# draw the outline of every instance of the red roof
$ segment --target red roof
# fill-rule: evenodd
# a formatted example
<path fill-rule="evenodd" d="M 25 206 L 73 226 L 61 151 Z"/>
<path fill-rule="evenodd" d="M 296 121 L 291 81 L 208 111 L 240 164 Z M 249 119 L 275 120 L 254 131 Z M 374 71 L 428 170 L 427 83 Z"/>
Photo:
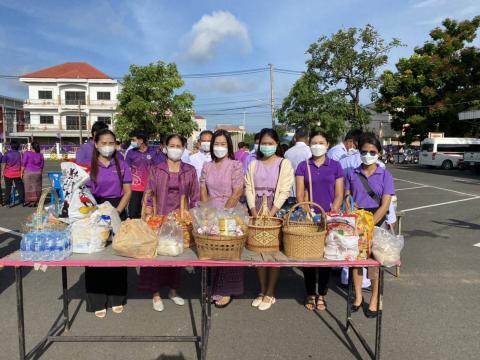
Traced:
<path fill-rule="evenodd" d="M 21 77 L 28 78 L 70 78 L 93 79 L 111 79 L 109 76 L 87 63 L 83 62 L 68 62 L 62 64 L 43 69 L 38 71 L 27 74 L 22 75 Z"/>

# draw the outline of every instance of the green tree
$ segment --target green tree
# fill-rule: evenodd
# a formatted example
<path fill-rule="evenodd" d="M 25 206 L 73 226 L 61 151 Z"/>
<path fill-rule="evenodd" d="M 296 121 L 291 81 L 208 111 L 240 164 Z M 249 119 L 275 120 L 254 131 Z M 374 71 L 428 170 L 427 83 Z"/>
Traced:
<path fill-rule="evenodd" d="M 137 128 L 141 128 L 154 137 L 158 137 L 162 135 L 176 133 L 189 137 L 197 127 L 192 118 L 194 96 L 188 92 L 177 92 L 185 84 L 174 63 L 167 64 L 160 61 L 146 66 L 131 65 L 128 74 L 124 77 L 122 90 L 118 97 L 119 103 L 118 109 L 119 113 L 116 124 L 116 131 L 121 139 L 127 139 L 131 131 Z"/>
<path fill-rule="evenodd" d="M 479 105 L 480 95 L 480 49 L 466 45 L 474 41 L 478 29 L 480 25 L 480 15 L 473 19 L 460 22 L 449 19 L 443 21 L 443 28 L 437 27 L 430 32 L 430 40 L 424 43 L 422 47 L 415 48 L 413 55 L 408 58 L 402 58 L 396 65 L 396 72 L 385 71 L 380 78 L 381 82 L 379 97 L 376 101 L 376 107 L 378 111 L 388 111 L 392 116 L 392 125 L 395 130 L 407 129 L 405 133 L 405 140 L 409 143 L 416 137 L 424 138 L 429 131 L 441 131 L 450 136 L 474 135 L 475 129 L 468 122 L 458 121 L 458 113 Z"/>
<path fill-rule="evenodd" d="M 297 80 L 284 100 L 281 107 L 277 112 L 279 122 L 286 125 L 290 128 L 305 127 L 310 129 L 317 128 L 327 133 L 333 141 L 341 136 L 345 128 L 345 121 L 350 111 L 350 106 L 341 90 L 325 91 L 315 74 L 311 72 L 307 72 Z"/>
<path fill-rule="evenodd" d="M 389 51 L 393 48 L 402 45 L 399 39 L 393 39 L 388 44 L 383 40 L 372 25 L 367 25 L 363 28 L 357 28 L 341 29 L 329 38 L 323 36 L 310 46 L 306 53 L 311 54 L 311 59 L 307 61 L 308 69 L 316 74 L 320 82 L 326 85 L 341 89 L 345 95 L 350 98 L 351 108 L 349 116 L 352 127 L 363 128 L 369 121 L 368 113 L 360 106 L 360 98 L 362 90 L 376 91 L 378 85 L 377 74 L 380 68 L 387 63 Z"/>

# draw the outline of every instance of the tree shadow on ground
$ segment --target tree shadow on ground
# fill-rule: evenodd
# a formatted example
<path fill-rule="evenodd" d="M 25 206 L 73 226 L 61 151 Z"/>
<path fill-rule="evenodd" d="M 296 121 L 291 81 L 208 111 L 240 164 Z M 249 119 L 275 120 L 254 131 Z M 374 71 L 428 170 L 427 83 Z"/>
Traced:
<path fill-rule="evenodd" d="M 447 219 L 450 221 L 442 221 L 432 220 L 432 222 L 440 225 L 444 225 L 450 227 L 454 227 L 471 230 L 480 230 L 480 224 L 454 219 Z"/>

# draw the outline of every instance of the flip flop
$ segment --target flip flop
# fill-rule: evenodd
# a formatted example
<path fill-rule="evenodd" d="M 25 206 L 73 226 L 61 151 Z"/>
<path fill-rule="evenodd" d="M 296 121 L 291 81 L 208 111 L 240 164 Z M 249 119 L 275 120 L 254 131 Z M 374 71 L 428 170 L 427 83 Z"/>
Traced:
<path fill-rule="evenodd" d="M 225 308 L 232 302 L 233 298 L 232 296 L 229 296 L 229 301 L 227 303 L 223 304 L 218 304 L 216 300 L 214 303 L 214 306 L 217 308 Z M 225 295 L 224 299 L 226 297 Z"/>
<path fill-rule="evenodd" d="M 96 317 L 102 319 L 106 317 L 107 311 L 108 310 L 104 309 L 99 311 L 95 311 L 95 313 L 94 313 Z"/>
<path fill-rule="evenodd" d="M 112 307 L 112 311 L 116 314 L 121 314 L 124 310 L 124 306 L 122 305 L 118 306 L 116 306 Z"/>

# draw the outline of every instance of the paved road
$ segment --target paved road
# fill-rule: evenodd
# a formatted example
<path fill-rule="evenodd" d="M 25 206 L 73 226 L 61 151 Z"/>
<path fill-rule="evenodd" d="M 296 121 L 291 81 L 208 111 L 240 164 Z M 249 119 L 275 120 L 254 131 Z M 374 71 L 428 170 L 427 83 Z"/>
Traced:
<path fill-rule="evenodd" d="M 421 169 L 413 166 L 401 166 L 391 169 L 395 177 L 400 209 L 406 209 L 404 228 L 406 241 L 400 278 L 386 277 L 382 350 L 382 358 L 390 360 L 425 359 L 480 359 L 480 318 L 478 307 L 480 296 L 480 248 L 473 245 L 480 242 L 480 176 L 470 173 Z M 247 270 L 245 297 L 236 300 L 225 310 L 214 310 L 208 357 L 213 360 L 236 359 L 367 359 L 358 341 L 345 335 L 340 325 L 345 319 L 345 292 L 336 286 L 336 278 L 332 279 L 328 300 L 328 312 L 320 314 L 305 311 L 301 305 L 304 294 L 302 279 L 298 271 L 283 270 L 277 296 L 279 300 L 270 311 L 260 312 L 250 307 L 250 302 L 257 290 L 257 284 L 253 270 Z M 180 308 L 167 301 L 164 313 L 153 313 L 148 295 L 135 291 L 136 273 L 130 270 L 130 285 L 129 302 L 125 313 L 117 317 L 109 313 L 106 320 L 98 320 L 85 312 L 82 269 L 68 271 L 71 297 L 70 310 L 74 315 L 72 334 L 92 335 L 149 334 L 191 334 L 196 324 L 191 323 L 190 312 L 199 313 L 199 275 L 183 273 L 181 293 L 190 299 L 187 306 Z M 141 359 L 173 360 L 196 359 L 196 350 L 193 344 L 67 344 L 53 344 L 40 359 Z M 24 289 L 26 299 L 27 343 L 28 349 L 42 339 L 61 311 L 60 274 L 55 268 L 44 272 L 31 271 L 25 276 Z M 0 271 L 0 316 L 2 320 L 1 359 L 17 359 L 18 349 L 14 280 L 11 268 Z M 29 209 L 0 209 L 0 227 L 17 230 Z M 0 257 L 18 248 L 18 237 L 10 233 L 0 231 Z M 362 314 L 356 314 L 356 319 L 370 340 L 374 334 L 374 321 L 366 319 Z"/>

